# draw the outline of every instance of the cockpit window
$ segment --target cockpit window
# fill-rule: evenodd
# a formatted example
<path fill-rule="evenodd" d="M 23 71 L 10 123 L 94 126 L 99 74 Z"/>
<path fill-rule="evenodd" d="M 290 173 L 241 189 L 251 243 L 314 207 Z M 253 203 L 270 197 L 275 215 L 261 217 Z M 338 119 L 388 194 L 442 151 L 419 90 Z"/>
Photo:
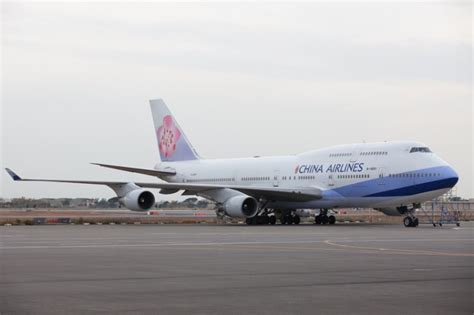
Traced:
<path fill-rule="evenodd" d="M 411 147 L 410 153 L 420 152 L 423 153 L 432 153 L 432 151 L 427 147 L 413 147 L 412 149 Z"/>

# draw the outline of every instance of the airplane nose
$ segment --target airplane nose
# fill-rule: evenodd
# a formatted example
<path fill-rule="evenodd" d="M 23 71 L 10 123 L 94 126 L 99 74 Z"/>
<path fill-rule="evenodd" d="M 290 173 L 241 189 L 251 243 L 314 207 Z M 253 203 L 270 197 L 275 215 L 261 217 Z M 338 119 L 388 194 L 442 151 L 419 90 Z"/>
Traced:
<path fill-rule="evenodd" d="M 459 180 L 459 176 L 455 170 L 451 166 L 447 167 L 449 168 L 448 173 L 446 177 L 450 182 L 450 186 L 451 188 L 455 186 L 458 182 Z"/>

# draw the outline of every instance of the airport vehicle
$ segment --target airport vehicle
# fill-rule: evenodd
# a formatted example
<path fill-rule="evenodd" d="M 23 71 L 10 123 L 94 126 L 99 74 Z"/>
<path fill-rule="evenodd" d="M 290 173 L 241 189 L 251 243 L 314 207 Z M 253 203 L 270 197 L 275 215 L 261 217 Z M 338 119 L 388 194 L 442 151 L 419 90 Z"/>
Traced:
<path fill-rule="evenodd" d="M 403 222 L 408 228 L 419 225 L 414 210 L 420 207 L 422 202 L 430 200 L 447 192 L 458 183 L 458 175 L 452 167 L 435 154 L 424 144 L 411 141 L 351 144 L 335 146 L 294 155 L 229 159 L 202 159 L 197 153 L 164 102 L 158 99 L 150 102 L 161 161 L 152 169 L 144 169 L 126 166 L 92 163 L 103 167 L 161 178 L 164 182 L 145 183 L 100 181 L 38 179 L 23 179 L 11 170 L 6 170 L 15 181 L 33 181 L 105 185 L 114 190 L 122 204 L 129 209 L 137 211 L 148 211 L 155 203 L 154 194 L 148 189 L 160 189 L 160 194 L 171 194 L 182 191 L 182 195 L 196 195 L 215 201 L 218 206 L 218 215 L 245 218 L 248 224 L 275 224 L 278 218 L 282 224 L 297 224 L 301 221 L 296 209 L 320 209 L 319 214 L 315 216 L 315 224 L 335 224 L 336 218 L 327 211 L 342 207 L 373 208 L 389 215 L 405 215 Z"/>

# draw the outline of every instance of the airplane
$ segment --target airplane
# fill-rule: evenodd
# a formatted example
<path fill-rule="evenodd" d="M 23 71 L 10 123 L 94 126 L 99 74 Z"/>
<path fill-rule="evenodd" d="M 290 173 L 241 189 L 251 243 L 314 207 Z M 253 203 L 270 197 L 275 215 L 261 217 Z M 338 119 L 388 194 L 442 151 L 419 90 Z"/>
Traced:
<path fill-rule="evenodd" d="M 416 227 L 420 223 L 415 213 L 422 203 L 445 194 L 457 184 L 459 177 L 454 169 L 422 143 L 411 141 L 397 141 L 373 143 L 362 143 L 334 146 L 293 155 L 260 157 L 220 159 L 204 159 L 200 157 L 162 99 L 150 100 L 160 160 L 153 169 L 148 169 L 99 163 L 92 164 L 117 170 L 147 175 L 158 178 L 163 181 L 149 183 L 131 182 L 43 179 L 23 179 L 10 169 L 5 169 L 14 181 L 27 181 L 102 185 L 110 187 L 116 194 L 123 206 L 134 211 L 149 211 L 155 204 L 155 196 L 149 189 L 159 189 L 159 194 L 173 194 L 179 192 L 183 195 L 196 195 L 216 202 L 218 215 L 245 219 L 247 224 L 276 224 L 277 219 L 283 224 L 300 224 L 300 209 L 317 209 L 319 214 L 315 216 L 315 224 L 336 224 L 336 218 L 330 211 L 340 208 L 372 208 L 391 216 L 405 216 L 402 223 L 407 227 Z"/>

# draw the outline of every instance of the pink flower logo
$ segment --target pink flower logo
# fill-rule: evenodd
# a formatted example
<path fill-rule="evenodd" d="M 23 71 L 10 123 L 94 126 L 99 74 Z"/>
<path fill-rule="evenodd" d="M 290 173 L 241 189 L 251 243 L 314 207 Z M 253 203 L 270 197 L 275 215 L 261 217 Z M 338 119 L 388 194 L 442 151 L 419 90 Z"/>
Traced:
<path fill-rule="evenodd" d="M 176 145 L 181 135 L 180 131 L 174 124 L 172 116 L 168 115 L 163 118 L 163 124 L 157 130 L 157 136 L 159 140 L 159 149 L 160 153 L 166 157 L 170 157 L 174 153 L 176 149 Z"/>
<path fill-rule="evenodd" d="M 295 169 L 295 175 L 297 173 L 299 169 L 299 165 L 297 165 Z"/>

